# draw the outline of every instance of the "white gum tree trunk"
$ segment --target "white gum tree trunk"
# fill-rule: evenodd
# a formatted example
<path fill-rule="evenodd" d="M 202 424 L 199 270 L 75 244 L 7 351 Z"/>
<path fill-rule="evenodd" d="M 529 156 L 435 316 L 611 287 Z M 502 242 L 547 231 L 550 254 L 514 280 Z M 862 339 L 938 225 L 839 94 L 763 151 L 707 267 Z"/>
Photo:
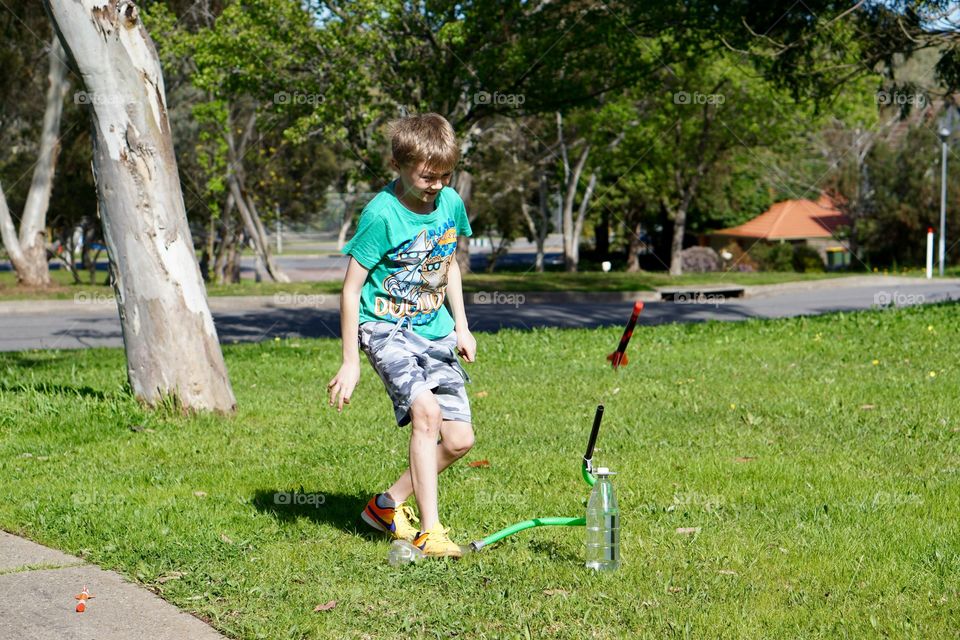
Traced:
<path fill-rule="evenodd" d="M 129 381 L 136 397 L 152 407 L 170 398 L 185 410 L 233 411 L 236 405 L 209 308 L 186 217 L 168 119 L 163 80 L 156 50 L 140 19 L 137 5 L 129 0 L 43 0 L 67 54 L 84 83 L 92 120 L 93 166 L 99 204 L 121 320 Z"/>
<path fill-rule="evenodd" d="M 36 287 L 48 286 L 50 282 L 45 235 L 46 217 L 53 186 L 54 175 L 59 146 L 59 134 L 64 98 L 69 88 L 64 53 L 58 39 L 55 35 L 50 46 L 48 84 L 38 159 L 34 168 L 31 184 L 21 217 L 20 230 L 18 235 L 6 202 L 6 197 L 0 184 L 0 236 L 10 258 L 19 284 Z"/>

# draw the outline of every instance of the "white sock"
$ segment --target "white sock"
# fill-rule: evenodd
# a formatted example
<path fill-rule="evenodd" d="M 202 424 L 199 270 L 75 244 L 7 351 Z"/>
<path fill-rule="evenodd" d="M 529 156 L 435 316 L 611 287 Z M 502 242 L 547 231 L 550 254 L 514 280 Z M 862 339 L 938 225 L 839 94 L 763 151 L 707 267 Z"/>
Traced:
<path fill-rule="evenodd" d="M 389 497 L 387 493 L 380 493 L 376 498 L 376 503 L 378 507 L 383 508 L 389 508 L 394 509 L 399 505 L 393 499 Z"/>

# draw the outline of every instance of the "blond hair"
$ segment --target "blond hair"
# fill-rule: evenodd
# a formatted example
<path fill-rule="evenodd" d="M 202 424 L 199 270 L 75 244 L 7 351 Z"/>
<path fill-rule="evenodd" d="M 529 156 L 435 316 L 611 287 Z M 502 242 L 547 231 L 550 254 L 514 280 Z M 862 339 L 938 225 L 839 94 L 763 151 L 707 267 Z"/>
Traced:
<path fill-rule="evenodd" d="M 445 170 L 453 169 L 459 159 L 460 151 L 453 128 L 444 117 L 436 113 L 425 113 L 406 117 L 391 123 L 391 143 L 393 158 L 400 166 L 408 166 L 422 162 L 432 169 Z"/>

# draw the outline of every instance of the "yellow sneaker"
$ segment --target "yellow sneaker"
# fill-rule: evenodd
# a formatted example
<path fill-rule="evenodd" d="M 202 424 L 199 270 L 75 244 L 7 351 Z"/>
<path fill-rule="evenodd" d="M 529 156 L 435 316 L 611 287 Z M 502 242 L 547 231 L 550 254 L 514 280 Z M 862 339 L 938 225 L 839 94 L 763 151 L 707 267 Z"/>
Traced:
<path fill-rule="evenodd" d="M 368 503 L 361 515 L 361 519 L 372 528 L 387 534 L 390 538 L 411 541 L 417 536 L 418 528 L 412 524 L 420 521 L 408 505 L 402 504 L 395 508 L 382 508 L 378 506 L 376 500 L 377 496 L 374 496 Z"/>
<path fill-rule="evenodd" d="M 412 544 L 422 550 L 426 556 L 433 557 L 451 557 L 458 558 L 462 557 L 463 553 L 460 547 L 450 540 L 447 529 L 438 524 L 429 531 L 421 532 L 415 537 Z"/>

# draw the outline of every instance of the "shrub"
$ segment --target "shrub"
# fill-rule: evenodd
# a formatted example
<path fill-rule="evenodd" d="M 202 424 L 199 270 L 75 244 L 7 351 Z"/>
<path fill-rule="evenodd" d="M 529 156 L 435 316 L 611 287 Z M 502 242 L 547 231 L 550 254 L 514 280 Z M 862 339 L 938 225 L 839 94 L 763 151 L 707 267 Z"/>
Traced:
<path fill-rule="evenodd" d="M 684 273 L 695 273 L 714 272 L 719 271 L 721 262 L 719 256 L 712 248 L 706 247 L 691 247 L 681 251 L 681 259 L 682 269 Z"/>
<path fill-rule="evenodd" d="M 749 252 L 751 256 L 758 264 L 761 270 L 767 271 L 788 272 L 793 270 L 793 260 L 794 250 L 793 245 L 784 242 L 772 244 L 760 243 L 751 248 Z"/>
<path fill-rule="evenodd" d="M 794 247 L 793 260 L 793 269 L 798 272 L 823 272 L 825 269 L 824 263 L 818 251 L 809 245 L 803 244 Z"/>
<path fill-rule="evenodd" d="M 745 252 L 737 242 L 732 241 L 721 250 L 722 267 L 727 270 L 741 272 L 753 272 L 758 270 L 758 265 L 749 253 Z M 722 256 L 724 252 L 732 256 L 727 260 L 723 260 Z"/>

